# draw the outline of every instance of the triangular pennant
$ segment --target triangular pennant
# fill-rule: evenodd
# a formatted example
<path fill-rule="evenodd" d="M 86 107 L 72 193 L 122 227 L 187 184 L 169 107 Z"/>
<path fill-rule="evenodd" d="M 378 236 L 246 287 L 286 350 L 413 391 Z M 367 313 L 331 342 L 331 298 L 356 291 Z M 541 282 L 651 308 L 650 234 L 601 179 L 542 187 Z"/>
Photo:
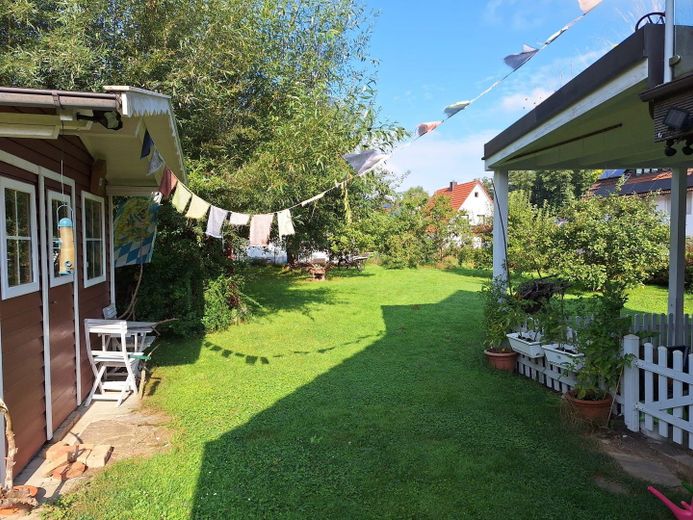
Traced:
<path fill-rule="evenodd" d="M 443 123 L 440 121 L 434 121 L 432 122 L 426 122 L 422 123 L 417 126 L 417 135 L 422 136 L 434 130 Z"/>
<path fill-rule="evenodd" d="M 149 163 L 148 171 L 147 176 L 151 176 L 164 166 L 164 161 L 157 149 L 155 148 Z"/>
<path fill-rule="evenodd" d="M 376 166 L 377 164 L 386 159 L 388 155 L 373 149 L 371 149 L 361 152 L 345 154 L 343 157 L 346 162 L 356 171 L 357 175 L 362 175 L 366 173 Z"/>
<path fill-rule="evenodd" d="M 519 68 L 532 58 L 539 50 L 526 44 L 523 44 L 523 48 L 521 52 L 517 54 L 513 54 L 505 57 L 504 60 L 505 64 L 509 66 L 514 70 L 516 70 Z"/>
<path fill-rule="evenodd" d="M 147 129 L 145 129 L 144 139 L 142 144 L 140 157 L 141 159 L 147 157 L 151 152 L 151 148 L 154 143 Z"/>
<path fill-rule="evenodd" d="M 468 107 L 472 102 L 468 100 L 456 102 L 445 107 L 444 112 L 449 118 Z"/>
<path fill-rule="evenodd" d="M 578 0 L 578 3 L 581 10 L 583 14 L 587 14 L 589 12 L 602 2 L 602 0 Z"/>

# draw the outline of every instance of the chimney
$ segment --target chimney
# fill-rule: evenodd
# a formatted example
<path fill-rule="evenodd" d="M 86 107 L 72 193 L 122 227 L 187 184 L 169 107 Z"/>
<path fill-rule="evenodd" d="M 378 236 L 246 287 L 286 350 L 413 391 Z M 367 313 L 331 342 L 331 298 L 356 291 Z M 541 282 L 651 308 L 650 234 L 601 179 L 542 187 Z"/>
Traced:
<path fill-rule="evenodd" d="M 457 186 L 457 182 L 455 181 L 451 181 L 449 185 L 449 190 L 452 191 L 453 191 L 456 186 Z"/>

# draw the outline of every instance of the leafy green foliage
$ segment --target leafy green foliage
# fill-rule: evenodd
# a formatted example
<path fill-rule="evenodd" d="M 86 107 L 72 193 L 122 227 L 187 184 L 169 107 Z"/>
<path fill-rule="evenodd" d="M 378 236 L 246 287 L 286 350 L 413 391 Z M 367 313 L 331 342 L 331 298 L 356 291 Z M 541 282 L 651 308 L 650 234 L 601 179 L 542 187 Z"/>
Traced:
<path fill-rule="evenodd" d="M 589 289 L 602 291 L 609 282 L 615 290 L 622 294 L 626 289 L 643 283 L 650 275 L 666 265 L 668 258 L 668 229 L 661 216 L 657 211 L 653 199 L 613 194 L 607 197 L 586 197 L 570 204 L 559 213 L 561 224 L 554 234 L 553 247 L 553 261 L 560 274 L 567 279 L 576 282 Z"/>
<path fill-rule="evenodd" d="M 514 171 L 509 174 L 509 191 L 521 191 L 528 194 L 530 203 L 539 207 L 549 207 L 555 209 L 561 208 L 586 195 L 589 188 L 598 178 L 601 170 L 538 170 L 534 171 Z"/>
<path fill-rule="evenodd" d="M 237 324 L 250 313 L 248 305 L 245 300 L 245 296 L 241 290 L 245 279 L 238 275 L 232 276 L 221 275 L 216 278 L 209 280 L 206 285 L 204 294 L 205 306 L 202 322 L 207 332 L 213 332 L 225 330 L 233 324 Z"/>
<path fill-rule="evenodd" d="M 506 342 L 506 334 L 510 333 L 519 322 L 520 316 L 518 301 L 509 294 L 506 285 L 499 277 L 482 285 L 481 294 L 483 309 L 483 329 L 485 333 L 483 344 L 487 350 L 497 352 L 511 352 L 510 348 Z"/>
<path fill-rule="evenodd" d="M 550 273 L 553 267 L 554 252 L 552 248 L 554 235 L 557 229 L 555 214 L 546 206 L 540 207 L 532 203 L 528 192 L 520 191 L 514 191 L 509 194 L 508 237 L 508 262 L 511 270 L 523 273 L 533 273 L 540 277 Z"/>
<path fill-rule="evenodd" d="M 575 391 L 578 399 L 603 399 L 610 393 L 615 392 L 625 364 L 630 361 L 621 355 L 621 340 L 629 332 L 630 318 L 621 314 L 626 301 L 626 295 L 616 287 L 607 287 L 604 293 L 596 297 L 585 310 L 584 306 L 582 315 L 592 317 L 582 327 L 578 327 L 576 331 L 579 351 L 585 354 L 583 366 L 576 375 L 577 381 Z"/>

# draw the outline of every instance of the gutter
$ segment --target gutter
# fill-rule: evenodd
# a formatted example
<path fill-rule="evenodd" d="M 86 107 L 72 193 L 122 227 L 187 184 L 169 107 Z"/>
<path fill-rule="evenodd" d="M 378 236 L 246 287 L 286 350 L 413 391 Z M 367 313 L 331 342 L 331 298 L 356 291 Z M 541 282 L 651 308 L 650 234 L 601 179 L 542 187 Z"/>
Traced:
<path fill-rule="evenodd" d="M 26 89 L 20 88 L 0 87 L 0 106 L 14 106 L 73 109 L 86 109 L 116 111 L 120 111 L 120 103 L 118 94 L 104 93 L 72 92 L 56 90 Z"/>

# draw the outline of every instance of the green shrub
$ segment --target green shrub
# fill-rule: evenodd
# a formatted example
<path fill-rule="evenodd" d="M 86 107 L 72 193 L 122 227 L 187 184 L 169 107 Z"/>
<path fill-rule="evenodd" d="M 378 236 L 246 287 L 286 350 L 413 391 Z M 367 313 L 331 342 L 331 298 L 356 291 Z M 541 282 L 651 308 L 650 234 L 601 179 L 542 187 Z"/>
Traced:
<path fill-rule="evenodd" d="M 206 331 L 211 332 L 224 330 L 248 316 L 249 310 L 241 292 L 242 278 L 238 275 L 227 276 L 221 275 L 207 282 L 204 294 L 205 307 L 202 322 Z"/>

